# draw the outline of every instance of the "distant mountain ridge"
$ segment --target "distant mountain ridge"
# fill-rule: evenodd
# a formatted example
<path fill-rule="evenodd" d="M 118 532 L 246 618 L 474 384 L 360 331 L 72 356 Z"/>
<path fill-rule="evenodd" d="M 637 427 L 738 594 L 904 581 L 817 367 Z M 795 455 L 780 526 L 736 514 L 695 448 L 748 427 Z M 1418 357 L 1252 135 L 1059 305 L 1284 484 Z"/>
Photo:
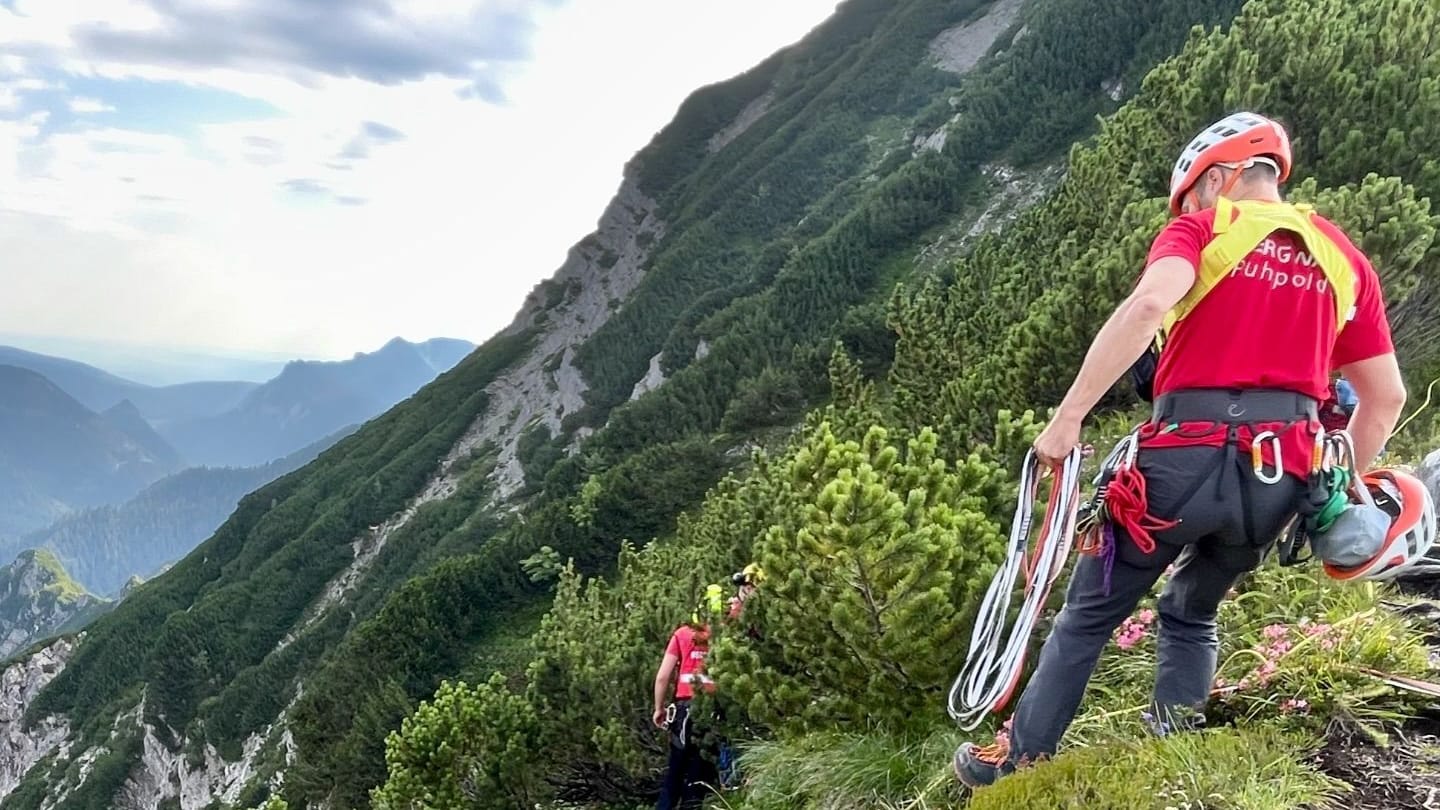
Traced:
<path fill-rule="evenodd" d="M 359 352 L 344 361 L 292 361 L 269 383 L 199 382 L 163 387 L 147 386 L 72 360 L 0 346 L 0 549 L 17 550 L 20 536 L 39 531 L 74 511 L 122 504 L 164 477 L 189 467 L 256 468 L 283 460 L 380 414 L 446 371 L 474 348 L 467 341 L 439 338 L 415 344 L 396 337 L 374 353 Z M 273 477 L 238 470 L 213 474 L 214 481 L 193 491 L 206 492 L 192 519 L 162 530 L 165 553 L 199 541 L 190 531 L 223 516 L 248 489 L 234 490 L 253 479 L 255 487 Z M 68 564 L 94 574 L 79 555 L 65 557 Z M 177 496 L 165 500 L 171 513 L 182 511 Z"/>
<path fill-rule="evenodd" d="M 0 363 L 33 371 L 45 377 L 84 406 L 97 412 L 107 410 L 128 399 L 151 425 L 179 419 L 193 419 L 220 413 L 238 404 L 245 394 L 258 387 L 258 383 L 226 381 L 184 383 L 178 385 L 155 387 L 132 381 L 87 364 L 60 357 L 32 352 L 9 346 L 0 346 Z"/>
<path fill-rule="evenodd" d="M 346 361 L 292 361 L 277 377 L 247 393 L 237 406 L 219 415 L 161 425 L 159 431 L 193 463 L 210 466 L 248 467 L 263 464 L 284 456 L 347 425 L 363 423 L 405 399 L 458 362 L 474 348 L 473 344 L 455 339 L 434 339 L 417 344 L 396 337 L 374 353 L 358 353 Z"/>
<path fill-rule="evenodd" d="M 136 415 L 191 465 L 223 467 L 252 467 L 278 460 L 347 426 L 362 423 L 398 403 L 463 359 L 476 346 L 461 339 L 433 338 L 416 344 L 396 337 L 374 352 L 356 352 L 350 359 L 335 361 L 294 360 L 286 364 L 278 375 L 266 383 L 230 381 L 203 381 L 156 387 L 132 381 L 84 363 L 0 345 L 0 364 L 26 369 L 44 377 L 84 407 L 102 413 L 128 403 L 115 417 L 136 428 Z M 153 431 L 136 429 L 137 438 Z"/>

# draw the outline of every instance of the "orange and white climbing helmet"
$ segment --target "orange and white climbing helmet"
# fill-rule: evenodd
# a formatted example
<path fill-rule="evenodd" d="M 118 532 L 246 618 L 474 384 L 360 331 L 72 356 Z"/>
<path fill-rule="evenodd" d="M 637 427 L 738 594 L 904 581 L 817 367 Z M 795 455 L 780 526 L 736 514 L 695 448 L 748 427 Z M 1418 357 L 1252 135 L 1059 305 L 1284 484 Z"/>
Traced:
<path fill-rule="evenodd" d="M 1235 169 L 1245 169 L 1260 161 L 1274 166 L 1282 183 L 1288 178 L 1293 161 L 1288 134 L 1279 123 L 1255 113 L 1240 112 L 1228 116 L 1202 130 L 1183 150 L 1172 171 L 1169 194 L 1169 206 L 1172 214 L 1179 215 L 1184 197 L 1208 169 L 1217 165 Z"/>
<path fill-rule="evenodd" d="M 1358 483 L 1363 484 L 1363 491 L 1355 490 L 1359 500 L 1371 502 L 1390 517 L 1390 525 L 1380 549 L 1373 557 L 1356 566 L 1342 567 L 1329 563 L 1323 564 L 1326 574 L 1336 580 L 1389 580 L 1425 561 L 1436 540 L 1437 522 L 1434 502 L 1425 484 L 1413 474 L 1393 468 L 1381 468 L 1365 473 Z"/>

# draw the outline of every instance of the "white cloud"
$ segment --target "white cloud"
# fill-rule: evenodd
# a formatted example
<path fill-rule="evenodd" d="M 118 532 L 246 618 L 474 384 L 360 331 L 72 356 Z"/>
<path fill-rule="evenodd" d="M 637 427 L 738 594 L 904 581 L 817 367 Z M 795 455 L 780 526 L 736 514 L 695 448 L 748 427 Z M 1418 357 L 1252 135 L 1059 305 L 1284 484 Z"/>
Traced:
<path fill-rule="evenodd" d="M 473 67 L 461 54 L 408 62 L 345 70 L 345 49 L 331 44 L 302 49 L 289 64 L 275 45 L 264 60 L 176 55 L 161 37 L 154 59 L 124 48 L 85 45 L 98 20 L 116 30 L 147 31 L 209 15 L 198 2 L 164 3 L 192 15 L 160 14 L 158 3 L 124 0 L 18 0 L 17 15 L 0 6 L 0 189 L 1 321 L 12 331 L 339 356 L 377 346 L 390 336 L 454 335 L 480 341 L 506 324 L 530 288 L 558 267 L 570 245 L 590 230 L 619 183 L 622 164 L 667 122 L 688 91 L 746 69 L 823 19 L 835 0 L 748 0 L 696 5 L 663 0 L 579 0 L 564 6 L 515 0 L 430 0 L 402 5 L 418 27 L 501 12 L 531 20 L 529 43 L 487 43 L 497 53 L 521 53 L 500 74 Z M 242 94 L 274 107 L 274 116 L 204 116 L 191 127 L 156 127 L 126 118 L 137 99 L 91 88 L 63 102 L 72 114 L 115 108 L 105 127 L 73 125 L 48 132 L 41 119 L 5 120 L 7 93 L 96 80 L 147 79 Z M 489 104 L 465 95 L 488 75 L 503 81 L 505 104 Z M 265 3 L 229 0 L 229 14 L 249 12 L 253 30 L 265 31 Z M 353 24 L 381 0 L 336 4 Z"/>
<path fill-rule="evenodd" d="M 70 111 L 77 114 L 91 114 L 115 111 L 115 108 L 111 105 L 96 99 L 80 96 L 69 98 L 67 104 Z"/>

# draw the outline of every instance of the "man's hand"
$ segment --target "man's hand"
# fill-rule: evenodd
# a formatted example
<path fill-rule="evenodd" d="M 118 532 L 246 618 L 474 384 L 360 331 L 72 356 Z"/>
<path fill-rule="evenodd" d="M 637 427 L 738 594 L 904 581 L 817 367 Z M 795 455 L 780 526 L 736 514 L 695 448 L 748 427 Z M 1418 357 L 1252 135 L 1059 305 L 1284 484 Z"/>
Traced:
<path fill-rule="evenodd" d="M 1081 421 L 1057 413 L 1054 419 L 1049 422 L 1034 442 L 1033 447 L 1040 462 L 1046 466 L 1058 467 L 1071 452 L 1079 445 L 1081 433 Z"/>
<path fill-rule="evenodd" d="M 658 728 L 665 728 L 666 724 L 665 719 L 665 714 L 664 710 L 660 708 L 656 708 L 652 715 L 652 723 Z"/>

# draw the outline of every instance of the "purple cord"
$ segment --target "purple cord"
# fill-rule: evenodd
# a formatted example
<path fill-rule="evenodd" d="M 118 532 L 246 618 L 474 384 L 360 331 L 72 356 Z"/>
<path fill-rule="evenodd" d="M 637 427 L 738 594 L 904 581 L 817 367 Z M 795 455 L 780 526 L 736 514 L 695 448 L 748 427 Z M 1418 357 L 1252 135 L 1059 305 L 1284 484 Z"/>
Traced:
<path fill-rule="evenodd" d="M 1102 546 L 1101 555 L 1104 567 L 1103 579 L 1104 595 L 1109 597 L 1111 589 L 1111 575 L 1115 558 L 1116 544 L 1112 524 L 1106 519 L 1102 524 L 1101 534 L 1102 538 Z"/>

